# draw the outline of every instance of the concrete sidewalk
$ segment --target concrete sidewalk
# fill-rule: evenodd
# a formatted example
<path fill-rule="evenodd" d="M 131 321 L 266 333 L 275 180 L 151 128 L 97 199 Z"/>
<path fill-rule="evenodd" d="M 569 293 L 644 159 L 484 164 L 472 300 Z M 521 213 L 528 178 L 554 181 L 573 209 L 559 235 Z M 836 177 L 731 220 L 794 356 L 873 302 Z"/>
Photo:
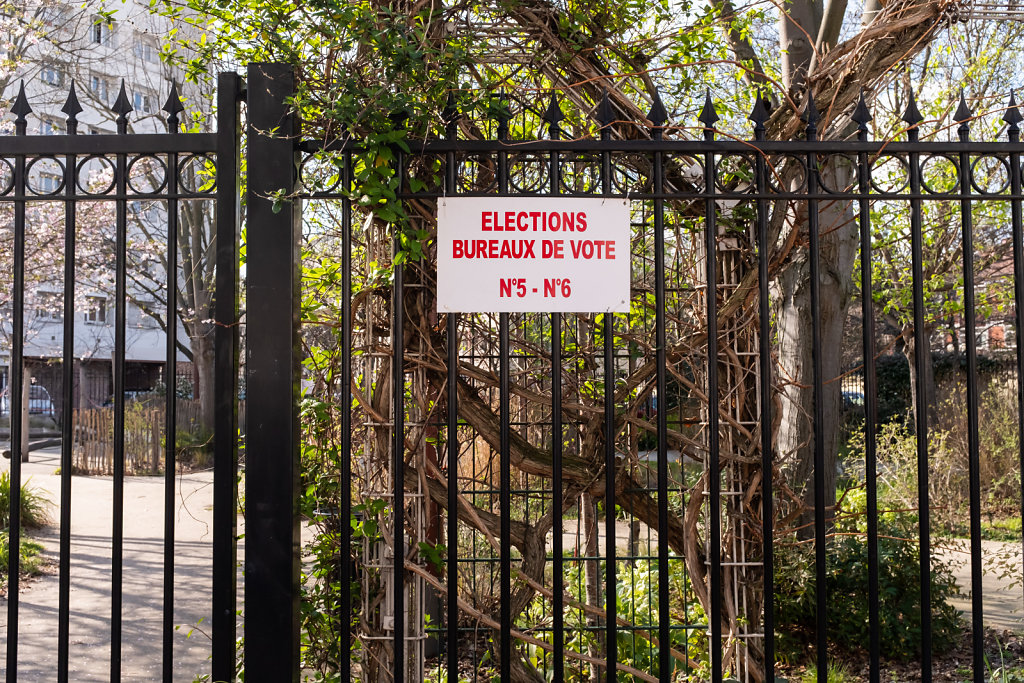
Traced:
<path fill-rule="evenodd" d="M 108 681 L 110 677 L 111 553 L 113 478 L 75 476 L 72 481 L 72 505 L 70 656 L 71 679 L 75 681 Z M 162 654 L 164 477 L 126 477 L 124 500 L 123 629 L 121 663 L 123 681 L 160 681 Z M 174 653 L 175 682 L 191 683 L 198 674 L 209 672 L 212 553 L 212 472 L 178 476 L 175 496 Z M 30 580 L 20 593 L 18 679 L 27 683 L 52 683 L 57 663 L 59 508 L 59 449 L 32 452 L 31 461 L 23 464 L 23 478 L 54 502 L 51 512 L 54 525 L 30 534 L 45 547 L 45 556 L 54 562 L 46 575 Z M 0 658 L 4 657 L 7 635 L 7 602 L 0 599 Z"/>

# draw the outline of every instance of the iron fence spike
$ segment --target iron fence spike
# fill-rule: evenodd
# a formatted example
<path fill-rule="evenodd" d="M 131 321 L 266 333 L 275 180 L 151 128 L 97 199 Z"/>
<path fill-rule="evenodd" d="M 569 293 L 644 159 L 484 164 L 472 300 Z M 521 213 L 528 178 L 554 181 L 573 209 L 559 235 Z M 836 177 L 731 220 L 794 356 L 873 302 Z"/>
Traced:
<path fill-rule="evenodd" d="M 861 90 L 857 104 L 851 116 L 852 120 L 857 123 L 860 130 L 866 131 L 868 123 L 874 119 L 866 103 L 863 90 Z"/>
<path fill-rule="evenodd" d="M 611 103 L 608 91 L 605 90 L 597 110 L 596 115 L 597 120 L 602 128 L 609 126 L 617 118 Z"/>
<path fill-rule="evenodd" d="M 18 94 L 14 103 L 10 111 L 17 117 L 18 122 L 25 123 L 27 115 L 32 112 L 32 110 L 28 102 L 25 92 L 24 80 L 22 80 L 20 86 Z"/>
<path fill-rule="evenodd" d="M 901 118 L 906 123 L 910 126 L 915 126 L 925 119 L 924 117 L 918 109 L 913 91 L 911 90 L 908 104 Z"/>
<path fill-rule="evenodd" d="M 754 123 L 755 128 L 763 128 L 770 115 L 764 99 L 760 93 L 755 98 L 755 103 L 748 119 Z"/>
<path fill-rule="evenodd" d="M 69 124 L 77 121 L 77 115 L 83 111 L 83 109 L 77 97 L 74 81 L 72 80 L 67 98 L 61 110 L 67 117 Z"/>
<path fill-rule="evenodd" d="M 656 88 L 655 90 L 651 109 L 647 116 L 653 127 L 662 129 L 669 119 L 668 115 L 661 98 L 659 90 Z"/>
<path fill-rule="evenodd" d="M 112 112 L 119 115 L 119 119 L 126 119 L 128 113 L 132 112 L 134 109 L 127 95 L 125 81 L 122 79 L 119 93 L 117 98 L 111 109 Z"/>
<path fill-rule="evenodd" d="M 185 109 L 180 98 L 176 84 L 172 82 L 170 91 L 162 110 L 168 113 L 170 119 L 177 121 L 178 114 Z"/>
<path fill-rule="evenodd" d="M 813 93 L 808 90 L 805 105 L 800 118 L 810 127 L 815 127 L 815 129 L 820 116 L 815 103 Z"/>
<path fill-rule="evenodd" d="M 548 106 L 542 117 L 545 122 L 552 126 L 557 126 L 559 122 L 565 118 L 557 99 L 557 94 L 553 92 L 550 97 Z"/>
<path fill-rule="evenodd" d="M 1008 107 L 1003 116 L 1003 121 L 1007 123 L 1011 129 L 1017 129 L 1020 122 L 1024 120 L 1024 116 L 1022 116 L 1015 99 L 1015 94 L 1013 90 L 1011 90 Z"/>
<path fill-rule="evenodd" d="M 961 89 L 960 94 L 960 98 L 958 107 L 954 115 L 954 120 L 959 123 L 966 125 L 966 122 L 970 120 L 973 116 L 973 114 L 966 101 L 963 90 Z"/>
<path fill-rule="evenodd" d="M 706 95 L 704 104 L 700 113 L 698 119 L 707 128 L 712 128 L 717 121 L 720 120 L 711 97 L 709 87 L 706 91 Z"/>

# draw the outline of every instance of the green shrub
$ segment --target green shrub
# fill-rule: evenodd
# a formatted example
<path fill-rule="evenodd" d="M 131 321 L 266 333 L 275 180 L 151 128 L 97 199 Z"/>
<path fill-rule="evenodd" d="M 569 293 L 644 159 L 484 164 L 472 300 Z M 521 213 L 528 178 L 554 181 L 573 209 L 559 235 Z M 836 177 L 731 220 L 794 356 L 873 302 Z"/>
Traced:
<path fill-rule="evenodd" d="M 22 573 L 31 574 L 38 574 L 42 565 L 42 561 L 38 554 L 42 551 L 42 546 L 34 542 L 23 539 L 21 543 L 20 566 Z M 6 584 L 6 575 L 9 562 L 9 538 L 7 530 L 1 530 L 0 535 L 0 588 Z"/>
<path fill-rule="evenodd" d="M 20 508 L 22 528 L 34 528 L 42 526 L 48 522 L 48 511 L 49 501 L 34 489 L 30 488 L 26 482 L 21 488 L 21 503 Z M 8 471 L 0 472 L 0 529 L 6 530 L 10 523 L 11 502 L 10 475 Z"/>
<path fill-rule="evenodd" d="M 829 662 L 826 675 L 826 683 L 852 683 L 858 680 L 856 676 L 849 671 L 842 663 L 836 662 Z M 811 667 L 801 676 L 800 683 L 817 683 L 818 679 L 816 667 Z"/>
<path fill-rule="evenodd" d="M 920 579 L 916 514 L 890 512 L 879 516 L 879 618 L 881 652 L 884 657 L 907 660 L 921 652 Z M 869 643 L 868 561 L 863 513 L 865 496 L 858 490 L 857 495 L 845 495 L 843 512 L 852 515 L 837 520 L 836 534 L 829 538 L 827 573 L 827 606 L 829 639 L 848 652 L 866 649 Z M 813 543 L 778 545 L 775 578 L 779 654 L 796 662 L 809 655 L 816 622 L 816 579 Z M 932 637 L 933 649 L 940 651 L 952 646 L 960 636 L 962 626 L 958 611 L 948 601 L 959 593 L 949 565 L 933 555 L 931 563 Z"/>

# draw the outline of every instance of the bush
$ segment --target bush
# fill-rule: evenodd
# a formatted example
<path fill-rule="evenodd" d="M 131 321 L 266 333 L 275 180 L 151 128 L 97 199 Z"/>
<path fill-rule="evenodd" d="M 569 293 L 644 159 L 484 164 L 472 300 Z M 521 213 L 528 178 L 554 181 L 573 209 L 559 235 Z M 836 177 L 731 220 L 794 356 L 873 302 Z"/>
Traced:
<path fill-rule="evenodd" d="M 917 518 L 914 514 L 890 512 L 879 515 L 879 617 L 881 652 L 884 657 L 906 660 L 915 657 L 921 650 L 919 547 L 917 540 Z M 827 610 L 830 641 L 850 652 L 868 648 L 869 640 L 868 562 L 864 512 L 866 496 L 859 489 L 844 496 L 844 511 L 835 524 L 837 533 L 829 539 L 827 574 Z M 778 545 L 775 576 L 778 629 L 778 652 L 784 657 L 800 661 L 809 655 L 816 622 L 816 584 L 813 543 Z M 956 582 L 948 565 L 933 555 L 931 565 L 932 641 L 935 652 L 951 647 L 961 635 L 960 613 L 948 601 L 959 594 Z"/>
<path fill-rule="evenodd" d="M 23 528 L 34 528 L 42 526 L 48 522 L 48 511 L 49 501 L 26 483 L 21 486 L 21 524 Z M 9 471 L 0 472 L 0 529 L 6 530 L 10 524 L 11 501 L 10 480 Z"/>
<path fill-rule="evenodd" d="M 20 568 L 22 574 L 36 575 L 41 571 L 42 561 L 39 555 L 43 547 L 36 543 L 23 539 L 21 543 L 20 560 Z M 6 577 L 9 564 L 9 538 L 7 530 L 1 530 L 0 535 L 0 589 L 6 585 Z"/>

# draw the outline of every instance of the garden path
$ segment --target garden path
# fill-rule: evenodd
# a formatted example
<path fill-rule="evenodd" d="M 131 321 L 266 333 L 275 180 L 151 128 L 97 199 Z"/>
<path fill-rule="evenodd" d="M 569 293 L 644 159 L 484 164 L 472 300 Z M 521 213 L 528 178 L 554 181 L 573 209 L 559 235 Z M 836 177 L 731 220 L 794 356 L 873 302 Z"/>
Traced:
<path fill-rule="evenodd" d="M 72 485 L 72 525 L 70 611 L 70 677 L 72 681 L 109 681 L 110 661 L 112 477 L 74 477 Z M 124 524 L 122 680 L 128 682 L 160 680 L 163 567 L 164 481 L 162 477 L 125 477 Z M 175 682 L 192 683 L 196 674 L 209 672 L 210 641 L 206 634 L 211 608 L 212 518 L 212 472 L 199 472 L 178 476 L 175 506 L 175 573 L 174 642 Z M 19 641 L 19 680 L 28 683 L 52 683 L 57 664 L 58 556 L 59 528 L 56 524 L 30 534 L 45 547 L 45 556 L 53 562 L 44 576 L 30 580 L 21 591 Z M 59 521 L 59 449 L 32 452 L 31 461 L 23 464 L 23 477 L 53 501 L 52 518 Z M 6 622 L 6 601 L 0 600 L 1 619 Z M 0 628 L 6 642 L 6 623 Z"/>

